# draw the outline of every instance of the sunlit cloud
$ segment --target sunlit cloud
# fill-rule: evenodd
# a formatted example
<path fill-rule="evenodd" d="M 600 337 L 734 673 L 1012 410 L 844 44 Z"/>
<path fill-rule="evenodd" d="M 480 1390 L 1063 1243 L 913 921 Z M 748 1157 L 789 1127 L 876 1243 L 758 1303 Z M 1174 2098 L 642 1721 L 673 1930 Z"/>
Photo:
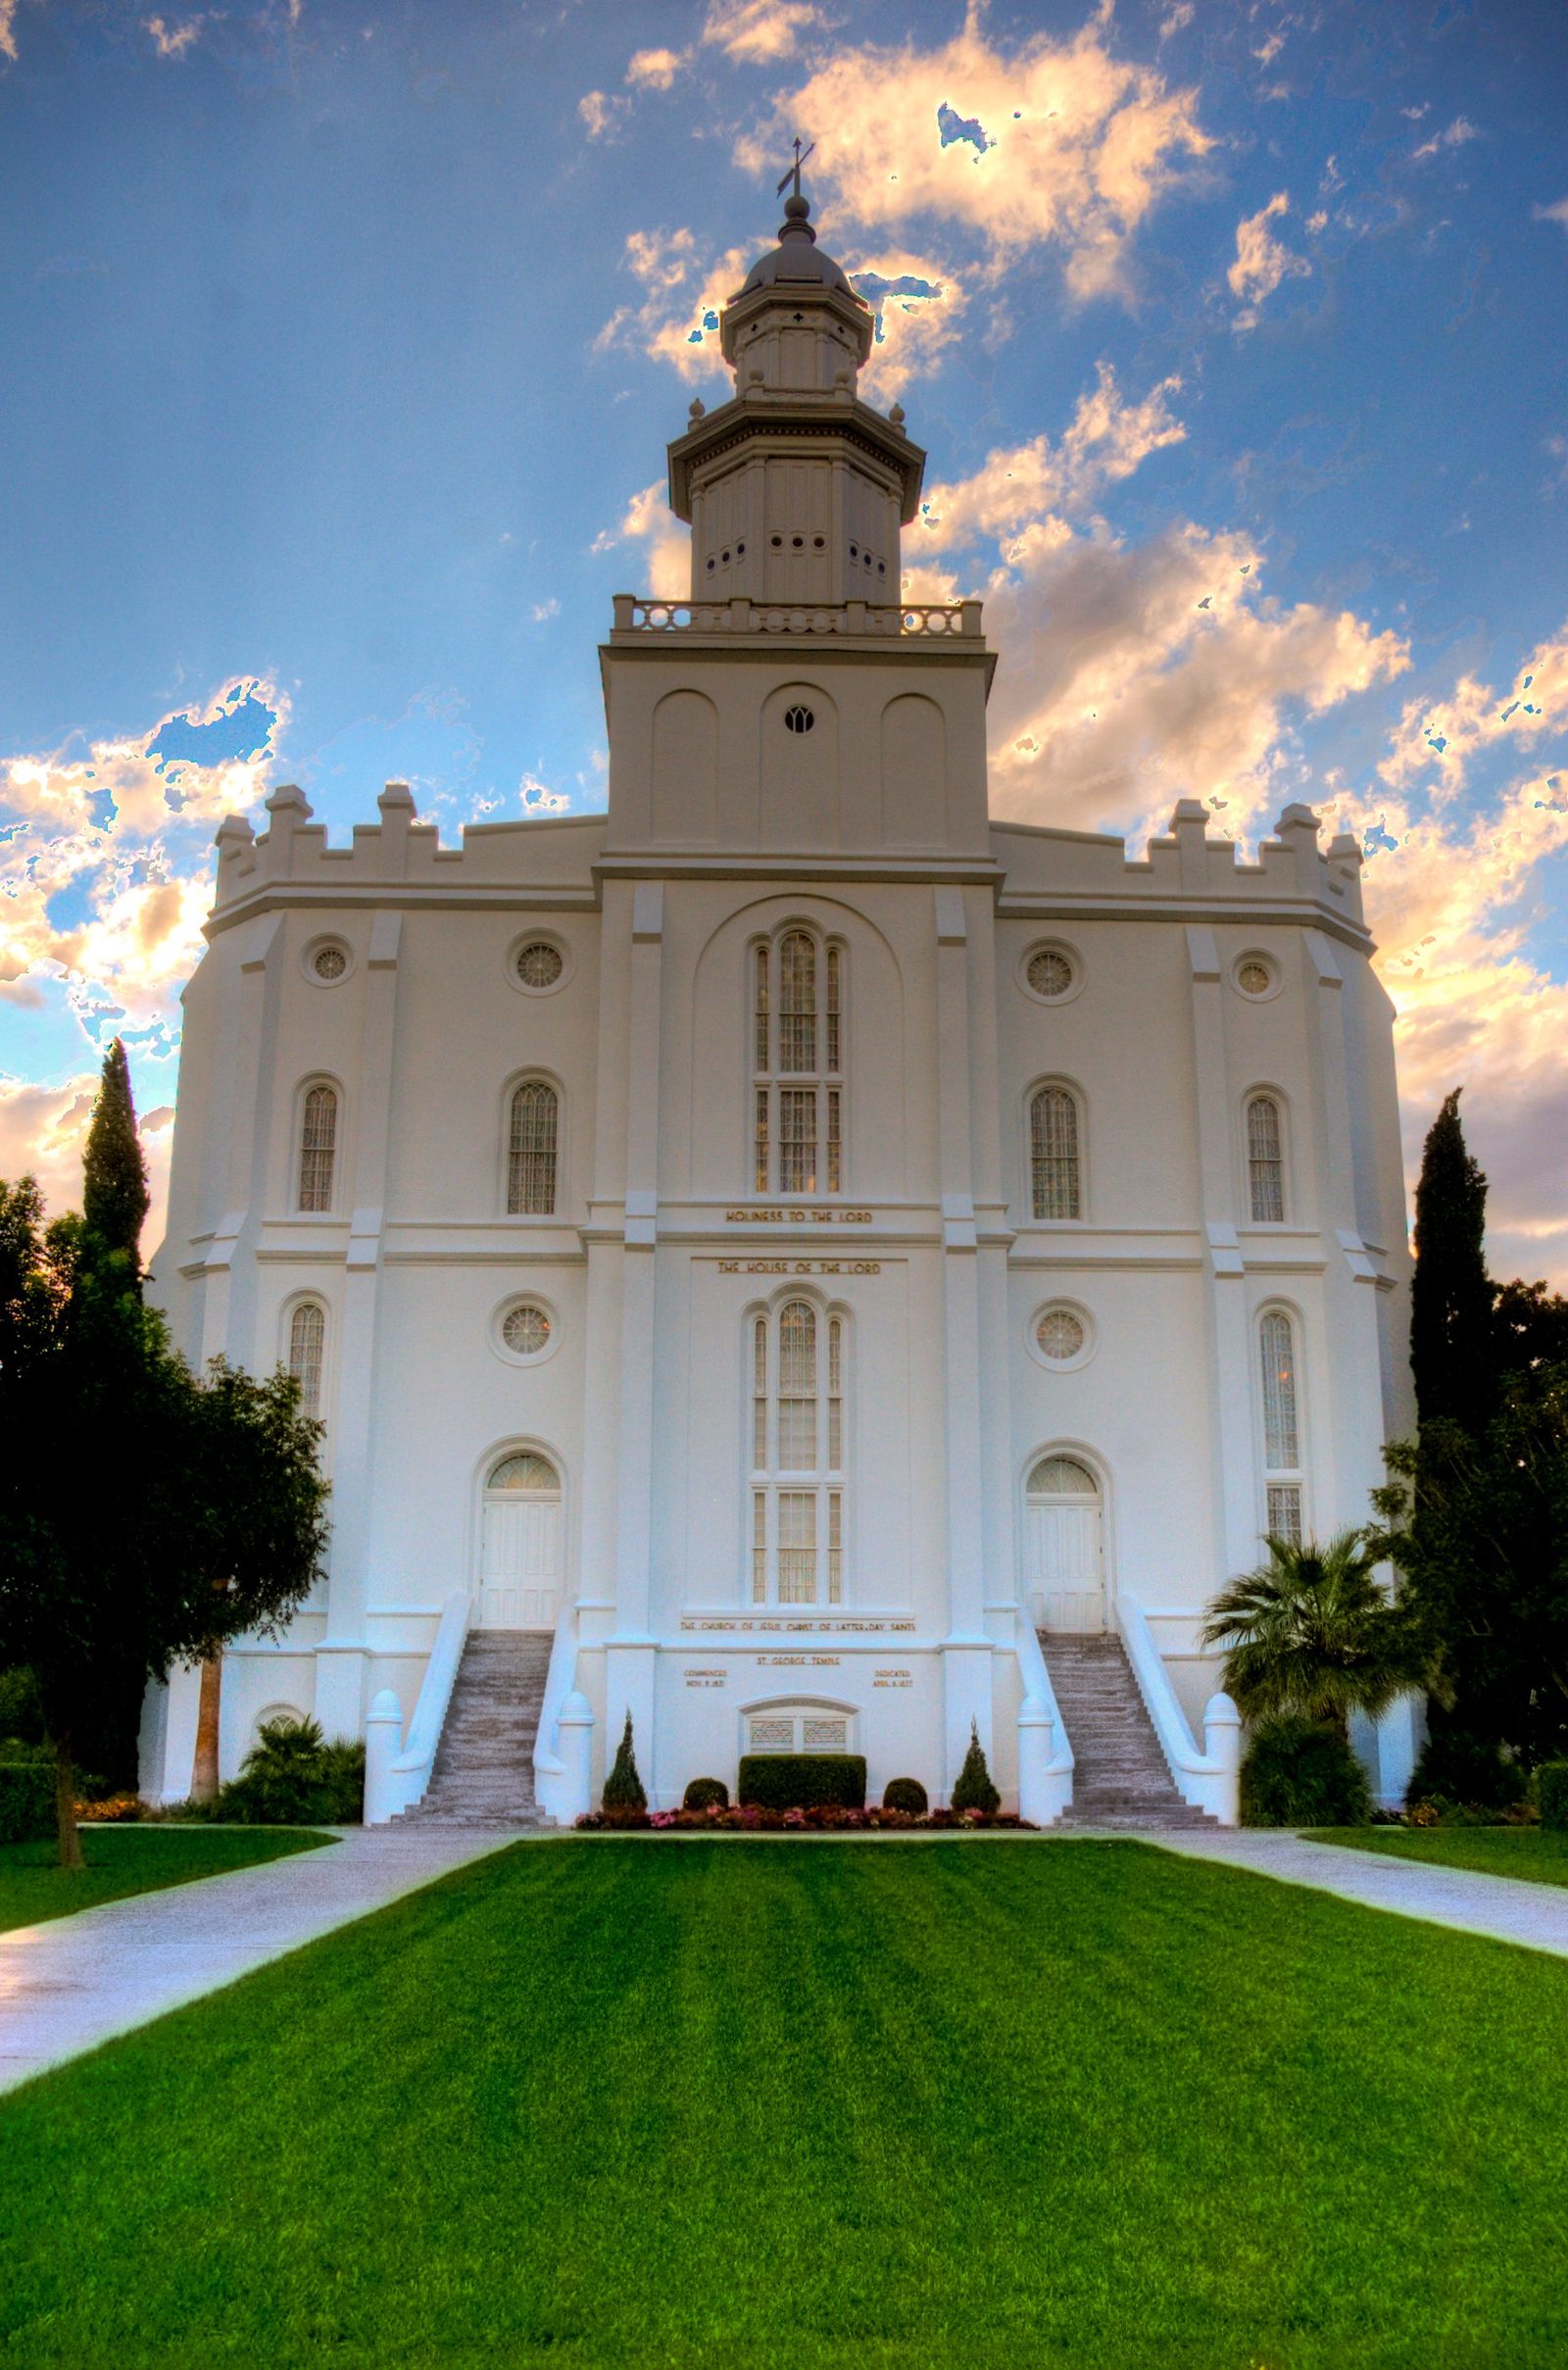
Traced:
<path fill-rule="evenodd" d="M 629 115 L 632 103 L 629 98 L 619 95 L 611 95 L 599 90 L 591 90 L 578 101 L 578 113 L 591 140 L 612 137 Z"/>
<path fill-rule="evenodd" d="M 667 48 L 652 48 L 636 52 L 628 63 L 625 78 L 627 85 L 633 88 L 643 87 L 666 91 L 689 63 L 688 53 L 673 51 Z"/>
<path fill-rule="evenodd" d="M 0 0 L 0 55 L 13 64 L 19 59 L 15 31 L 15 24 L 19 0 Z"/>
<path fill-rule="evenodd" d="M 203 18 L 199 14 L 177 22 L 157 15 L 144 21 L 144 28 L 151 36 L 158 55 L 167 58 L 182 57 L 199 39 L 203 25 Z"/>
<path fill-rule="evenodd" d="M 1550 205 L 1536 205 L 1532 210 L 1534 220 L 1555 222 L 1568 231 L 1568 195 Z"/>
<path fill-rule="evenodd" d="M 901 231 L 911 217 L 948 222 L 979 233 L 997 261 L 1035 245 L 1054 245 L 1063 254 L 1068 288 L 1079 299 L 1129 292 L 1128 245 L 1152 212 L 1214 145 L 1198 121 L 1196 91 L 1171 89 L 1157 72 L 1111 55 L 1102 11 L 1065 42 L 1042 33 L 1009 51 L 992 43 L 973 5 L 958 33 L 934 48 L 865 44 L 840 50 L 817 66 L 798 88 L 779 92 L 769 123 L 739 145 L 738 162 L 759 172 L 785 151 L 795 130 L 820 142 L 811 173 L 835 205 L 871 234 Z"/>
<path fill-rule="evenodd" d="M 596 556 L 607 553 L 623 544 L 643 545 L 645 583 L 634 588 L 662 599 L 686 599 L 691 589 L 691 532 L 668 511 L 666 482 L 661 477 L 634 496 L 618 523 L 601 532 L 591 547 Z"/>
<path fill-rule="evenodd" d="M 1286 247 L 1267 226 L 1290 211 L 1288 193 L 1277 191 L 1257 213 L 1239 222 L 1236 231 L 1237 256 L 1227 274 L 1230 291 L 1242 304 L 1232 322 L 1238 332 L 1255 327 L 1263 303 L 1287 277 L 1310 275 L 1311 264 Z"/>
<path fill-rule="evenodd" d="M 1417 147 L 1411 154 L 1411 162 L 1422 161 L 1448 149 L 1463 145 L 1479 136 L 1475 127 L 1461 115 L 1450 123 L 1445 129 Z"/>
<path fill-rule="evenodd" d="M 768 65 L 793 55 L 806 35 L 826 23 L 823 11 L 807 0 L 710 0 L 702 37 L 705 45 L 716 45 L 737 65 Z"/>
<path fill-rule="evenodd" d="M 1467 787 L 1469 761 L 1482 749 L 1505 749 L 1510 743 L 1536 747 L 1547 734 L 1568 732 L 1568 623 L 1556 635 L 1539 644 L 1518 669 L 1509 688 L 1501 692 L 1466 672 L 1441 697 L 1412 700 L 1404 707 L 1388 755 L 1380 769 L 1383 780 L 1399 787 L 1428 775 L 1440 800 L 1452 801 Z"/>

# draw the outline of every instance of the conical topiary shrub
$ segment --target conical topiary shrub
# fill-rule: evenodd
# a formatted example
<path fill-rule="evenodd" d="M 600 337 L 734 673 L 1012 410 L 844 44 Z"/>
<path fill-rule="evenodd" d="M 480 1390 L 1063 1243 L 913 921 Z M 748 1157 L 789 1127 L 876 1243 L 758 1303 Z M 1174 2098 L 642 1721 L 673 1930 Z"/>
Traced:
<path fill-rule="evenodd" d="M 632 1719 L 628 1709 L 623 1735 L 612 1766 L 604 1786 L 602 1805 L 606 1812 L 643 1812 L 647 1805 L 647 1798 L 635 1761 Z"/>
<path fill-rule="evenodd" d="M 1000 1795 L 991 1778 L 985 1755 L 978 1739 L 977 1725 L 971 1721 L 971 1742 L 951 1799 L 951 1807 L 956 1813 L 975 1809 L 987 1814 L 994 1813 L 1000 1808 Z"/>

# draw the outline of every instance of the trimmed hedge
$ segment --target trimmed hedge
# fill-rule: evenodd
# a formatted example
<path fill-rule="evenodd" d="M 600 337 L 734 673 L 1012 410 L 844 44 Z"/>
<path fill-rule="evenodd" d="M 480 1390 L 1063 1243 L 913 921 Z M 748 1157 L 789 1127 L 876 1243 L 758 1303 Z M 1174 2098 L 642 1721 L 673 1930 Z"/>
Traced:
<path fill-rule="evenodd" d="M 726 1783 L 715 1778 L 703 1776 L 689 1782 L 684 1792 L 682 1807 L 689 1811 L 705 1811 L 711 1807 L 723 1810 L 729 1807 L 729 1793 Z"/>
<path fill-rule="evenodd" d="M 1537 1799 L 1542 1828 L 1559 1832 L 1568 1831 L 1568 1761 L 1558 1760 L 1544 1764 L 1537 1770 Z"/>
<path fill-rule="evenodd" d="M 39 1841 L 52 1837 L 56 1830 L 55 1771 L 52 1759 L 48 1762 L 38 1761 L 0 1763 L 0 1844 Z"/>
<path fill-rule="evenodd" d="M 741 1804 L 783 1810 L 830 1804 L 852 1808 L 864 1807 L 866 1764 L 863 1754 L 804 1753 L 800 1754 L 756 1754 L 743 1756 L 738 1767 L 738 1797 Z"/>
<path fill-rule="evenodd" d="M 1372 1803 L 1366 1773 L 1346 1740 L 1333 1730 L 1299 1716 L 1282 1715 L 1259 1722 L 1240 1771 L 1240 1817 L 1243 1827 L 1321 1827 L 1362 1825 L 1371 1821 Z"/>
<path fill-rule="evenodd" d="M 907 1776 L 891 1780 L 884 1791 L 883 1807 L 918 1816 L 926 1813 L 929 1806 L 927 1792 L 920 1782 Z"/>

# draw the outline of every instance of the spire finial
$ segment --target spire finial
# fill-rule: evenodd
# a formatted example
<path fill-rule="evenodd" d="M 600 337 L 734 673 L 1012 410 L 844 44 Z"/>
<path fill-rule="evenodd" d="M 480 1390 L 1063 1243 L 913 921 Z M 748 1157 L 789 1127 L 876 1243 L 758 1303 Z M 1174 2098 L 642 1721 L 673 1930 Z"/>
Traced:
<path fill-rule="evenodd" d="M 778 183 L 776 194 L 781 195 L 793 181 L 793 196 L 796 201 L 802 201 L 801 170 L 806 158 L 814 152 L 814 141 L 804 147 L 798 134 L 793 141 L 795 153 L 794 163 Z M 792 211 L 788 205 L 785 213 Z"/>

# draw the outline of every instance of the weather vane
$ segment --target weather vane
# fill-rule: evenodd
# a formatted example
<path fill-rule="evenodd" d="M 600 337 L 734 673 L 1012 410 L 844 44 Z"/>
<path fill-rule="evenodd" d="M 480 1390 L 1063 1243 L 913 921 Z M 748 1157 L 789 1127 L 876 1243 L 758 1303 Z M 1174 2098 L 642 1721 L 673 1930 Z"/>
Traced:
<path fill-rule="evenodd" d="M 786 173 L 777 185 L 777 194 L 782 195 L 793 180 L 794 194 L 798 199 L 801 195 L 801 170 L 805 161 L 814 150 L 814 142 L 803 148 L 800 137 L 796 136 L 793 144 L 796 152 L 794 164 Z"/>

